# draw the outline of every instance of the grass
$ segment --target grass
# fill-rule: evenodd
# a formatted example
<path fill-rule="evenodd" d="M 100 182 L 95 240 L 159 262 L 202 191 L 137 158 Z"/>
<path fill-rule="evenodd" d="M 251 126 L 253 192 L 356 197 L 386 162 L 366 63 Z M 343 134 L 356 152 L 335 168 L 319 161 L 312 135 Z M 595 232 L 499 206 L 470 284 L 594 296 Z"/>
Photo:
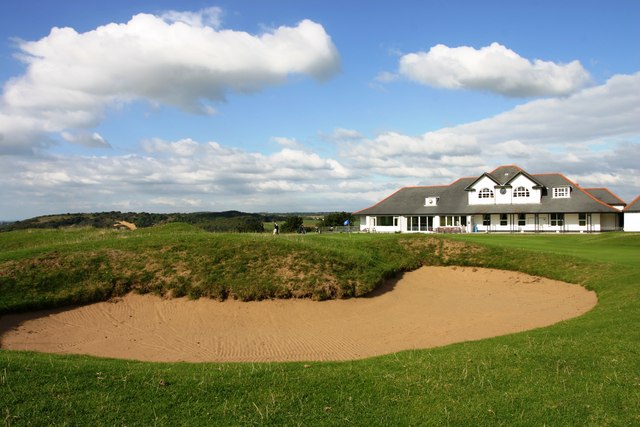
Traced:
<path fill-rule="evenodd" d="M 318 300 L 362 296 L 373 290 L 384 279 L 404 270 L 415 268 L 430 257 L 438 264 L 437 255 L 426 255 L 425 250 L 442 244 L 438 240 L 406 239 L 381 239 L 364 235 L 352 238 L 347 234 L 300 235 L 240 234 L 214 234 L 186 224 L 170 224 L 164 226 L 127 232 L 88 229 L 80 230 L 45 230 L 8 232 L 0 234 L 3 250 L 0 254 L 0 313 L 22 311 L 105 300 L 131 291 L 164 295 L 249 300 L 272 298 L 306 297 Z M 407 249 L 408 242 L 420 242 Z"/>
<path fill-rule="evenodd" d="M 214 236 L 183 226 L 123 235 L 109 234 L 100 236 L 91 230 L 38 234 L 1 236 L 0 266 L 56 252 L 80 263 L 82 253 L 121 252 L 155 254 L 151 259 L 164 267 L 175 261 L 173 254 L 190 253 L 187 259 L 220 254 L 220 263 L 238 251 L 247 252 L 241 256 L 259 259 L 266 247 L 259 243 L 262 238 L 275 248 L 269 255 L 287 253 L 308 261 L 309 275 L 321 264 L 342 282 L 378 283 L 384 275 L 430 263 L 473 265 L 518 270 L 581 284 L 598 292 L 599 306 L 583 316 L 553 326 L 512 335 L 432 349 L 410 351 L 358 361 L 335 363 L 192 364 L 188 363 L 150 363 L 0 350 L 0 419 L 7 425 L 51 424 L 144 425 L 600 425 L 640 425 L 640 235 L 622 234 L 541 236 L 533 235 L 467 235 L 444 239 L 402 235 L 270 236 Z M 16 296 L 6 310 L 20 309 L 23 305 Z M 4 300 L 4 284 L 0 296 Z"/>
<path fill-rule="evenodd" d="M 463 241 L 479 243 L 496 247 L 520 248 L 541 253 L 575 256 L 597 262 L 605 262 L 630 266 L 638 266 L 640 262 L 640 254 L 638 253 L 637 236 L 621 233 L 589 234 L 585 235 L 577 234 L 541 234 L 522 236 L 515 234 L 492 234 L 476 233 L 462 237 Z"/>

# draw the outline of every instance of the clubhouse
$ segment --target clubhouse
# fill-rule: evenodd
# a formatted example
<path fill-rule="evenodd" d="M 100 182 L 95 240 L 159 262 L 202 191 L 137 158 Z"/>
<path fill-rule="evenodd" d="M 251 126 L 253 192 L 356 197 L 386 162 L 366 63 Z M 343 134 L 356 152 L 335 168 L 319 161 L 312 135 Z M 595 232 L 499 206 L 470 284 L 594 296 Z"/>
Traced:
<path fill-rule="evenodd" d="M 404 233 L 421 232 L 447 232 L 451 233 L 470 232 L 596 232 L 622 230 L 624 225 L 624 211 L 626 203 L 606 188 L 583 188 L 559 173 L 539 174 L 530 174 L 515 165 L 505 165 L 476 177 L 461 178 L 448 185 L 409 187 L 402 188 L 371 207 L 355 212 L 360 218 L 360 230 L 364 232 L 400 232 Z"/>

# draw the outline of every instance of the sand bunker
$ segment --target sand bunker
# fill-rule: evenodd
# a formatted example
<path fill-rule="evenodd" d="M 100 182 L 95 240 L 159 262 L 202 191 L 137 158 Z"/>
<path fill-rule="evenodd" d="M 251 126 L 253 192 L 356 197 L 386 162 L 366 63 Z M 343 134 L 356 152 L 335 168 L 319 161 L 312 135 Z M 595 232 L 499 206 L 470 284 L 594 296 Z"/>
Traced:
<path fill-rule="evenodd" d="M 0 348 L 58 353 L 88 354 L 97 356 L 155 361 L 308 361 L 357 359 L 409 349 L 431 347 L 501 335 L 545 326 L 583 314 L 597 304 L 596 294 L 579 286 L 513 272 L 474 268 L 425 267 L 405 274 L 396 282 L 388 284 L 368 298 L 318 302 L 307 300 L 280 300 L 252 302 L 174 299 L 170 300 L 133 294 L 117 300 L 77 308 L 17 315 L 5 315 L 0 318 Z"/>

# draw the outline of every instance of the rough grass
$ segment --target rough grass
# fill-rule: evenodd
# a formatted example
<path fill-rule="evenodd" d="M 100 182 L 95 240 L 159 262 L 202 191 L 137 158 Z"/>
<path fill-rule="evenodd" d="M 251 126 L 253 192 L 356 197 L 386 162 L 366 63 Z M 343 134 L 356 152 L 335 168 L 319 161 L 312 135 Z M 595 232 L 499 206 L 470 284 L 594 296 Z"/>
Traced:
<path fill-rule="evenodd" d="M 291 253 L 308 248 L 301 259 L 333 260 L 346 257 L 342 268 L 330 270 L 344 282 L 362 276 L 374 283 L 387 274 L 424 263 L 437 262 L 513 269 L 582 284 L 598 292 L 599 302 L 595 309 L 580 317 L 545 328 L 506 336 L 426 350 L 415 350 L 359 361 L 335 363 L 194 364 L 184 363 L 149 363 L 8 351 L 0 351 L 0 420 L 9 425 L 361 425 L 640 425 L 640 235 L 606 234 L 589 236 L 464 236 L 442 240 L 419 236 L 354 236 L 341 239 L 283 239 L 277 253 Z M 184 229 L 170 238 L 153 235 L 119 247 L 108 238 L 78 235 L 68 248 L 54 244 L 60 254 L 76 254 L 74 246 L 86 244 L 96 251 L 146 251 L 153 244 L 163 256 L 192 251 L 199 243 L 213 245 L 215 241 Z M 1 252 L 1 262 L 16 262 L 49 252 L 42 236 Z M 359 262 L 366 266 L 381 264 L 370 276 L 351 272 Z"/>
<path fill-rule="evenodd" d="M 100 301 L 132 292 L 178 297 L 253 300 L 269 298 L 312 298 L 317 300 L 363 296 L 372 291 L 383 280 L 405 270 L 414 269 L 422 264 L 445 264 L 453 254 L 459 263 L 463 254 L 459 243 L 417 236 L 375 236 L 342 234 L 324 235 L 215 234 L 182 224 L 171 224 L 155 228 L 132 231 L 66 230 L 19 231 L 0 234 L 3 250 L 0 254 L 0 313 L 21 311 Z"/>

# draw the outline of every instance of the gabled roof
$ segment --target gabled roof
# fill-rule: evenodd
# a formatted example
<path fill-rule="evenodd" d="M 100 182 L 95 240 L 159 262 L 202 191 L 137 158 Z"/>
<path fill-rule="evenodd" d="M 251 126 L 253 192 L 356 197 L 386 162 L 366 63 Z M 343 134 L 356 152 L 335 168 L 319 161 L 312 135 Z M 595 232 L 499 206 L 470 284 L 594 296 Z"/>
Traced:
<path fill-rule="evenodd" d="M 625 202 L 607 188 L 584 188 L 582 189 L 598 199 L 610 205 L 619 205 L 626 206 Z"/>
<path fill-rule="evenodd" d="M 491 172 L 487 174 L 489 176 L 500 185 L 506 185 L 515 178 L 515 176 L 524 172 L 525 171 L 515 165 L 504 165 L 506 166 L 501 166 L 495 169 Z"/>
<path fill-rule="evenodd" d="M 485 173 L 478 177 L 470 177 L 462 178 L 448 185 L 413 187 L 404 187 L 372 206 L 354 213 L 361 215 L 461 215 L 495 213 L 537 213 L 620 212 L 616 208 L 583 189 L 560 173 L 540 174 L 530 175 L 515 165 L 501 166 L 490 173 Z M 486 176 L 501 186 L 505 186 L 519 175 L 524 175 L 534 183 L 541 188 L 570 187 L 572 190 L 570 198 L 555 198 L 543 191 L 541 203 L 519 204 L 488 204 L 468 205 L 468 189 L 481 178 Z M 437 205 L 424 205 L 427 197 L 438 197 Z M 616 205 L 621 202 L 616 196 Z"/>
<path fill-rule="evenodd" d="M 466 189 L 467 191 L 471 190 L 474 185 L 484 177 L 488 178 L 495 182 L 497 186 L 508 186 L 519 176 L 525 176 L 538 187 L 543 187 L 543 185 L 534 177 L 515 165 L 505 165 L 497 168 L 491 172 L 484 173 L 471 183 Z"/>
<path fill-rule="evenodd" d="M 541 188 L 545 186 L 538 180 L 533 176 L 522 170 L 518 172 L 515 175 L 505 183 L 505 185 L 509 185 L 519 176 L 524 176 L 528 179 L 535 184 L 536 187 Z"/>
<path fill-rule="evenodd" d="M 624 212 L 640 212 L 640 196 L 638 196 L 630 203 L 625 207 Z"/>
<path fill-rule="evenodd" d="M 500 185 L 500 182 L 493 176 L 489 173 L 484 173 L 472 181 L 465 189 L 465 191 L 475 191 L 472 187 L 479 181 L 483 178 L 487 177 L 493 181 L 496 185 Z"/>

